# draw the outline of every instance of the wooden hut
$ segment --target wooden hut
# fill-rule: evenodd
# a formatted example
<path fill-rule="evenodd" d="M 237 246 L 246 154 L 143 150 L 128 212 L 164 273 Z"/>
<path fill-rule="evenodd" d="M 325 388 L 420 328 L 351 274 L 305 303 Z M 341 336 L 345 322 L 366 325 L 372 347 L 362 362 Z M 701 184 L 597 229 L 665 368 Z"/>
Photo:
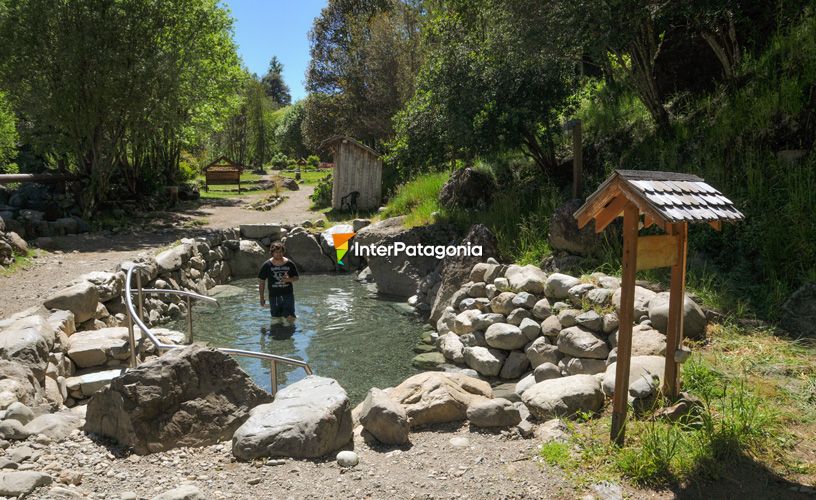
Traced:
<path fill-rule="evenodd" d="M 694 175 L 666 172 L 619 170 L 613 173 L 586 201 L 574 215 L 580 228 L 595 219 L 595 232 L 599 232 L 623 213 L 623 244 L 621 298 L 611 438 L 620 445 L 624 442 L 632 340 L 636 270 L 671 267 L 671 282 L 662 393 L 672 399 L 679 393 L 679 365 L 689 354 L 682 349 L 683 319 L 688 231 L 688 223 L 704 223 L 720 231 L 722 222 L 735 222 L 743 219 L 743 214 L 720 192 Z M 659 227 L 665 234 L 638 237 L 639 228 L 653 226 Z"/>
<path fill-rule="evenodd" d="M 336 136 L 324 142 L 321 146 L 331 150 L 334 160 L 332 196 L 332 208 L 338 210 L 363 210 L 374 209 L 380 206 L 382 195 L 382 161 L 379 154 L 371 148 L 349 137 L 343 136 Z"/>
<path fill-rule="evenodd" d="M 205 189 L 208 190 L 210 185 L 217 185 L 238 184 L 239 194 L 241 190 L 240 183 L 240 177 L 245 167 L 237 163 L 225 156 L 221 156 L 202 169 L 205 175 Z"/>

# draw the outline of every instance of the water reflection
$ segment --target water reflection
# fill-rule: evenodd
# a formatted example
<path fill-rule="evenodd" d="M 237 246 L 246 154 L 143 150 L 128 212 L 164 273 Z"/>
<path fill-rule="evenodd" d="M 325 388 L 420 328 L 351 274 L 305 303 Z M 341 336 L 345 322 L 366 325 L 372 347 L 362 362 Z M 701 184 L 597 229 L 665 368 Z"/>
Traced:
<path fill-rule="evenodd" d="M 413 318 L 401 315 L 385 301 L 369 297 L 367 290 L 347 275 L 309 275 L 302 277 L 295 286 L 297 322 L 293 326 L 271 325 L 269 310 L 258 305 L 256 279 L 234 281 L 232 285 L 242 287 L 241 293 L 219 299 L 220 307 L 196 306 L 193 313 L 195 339 L 219 347 L 232 347 L 265 352 L 307 361 L 315 374 L 337 379 L 355 403 L 361 401 L 370 387 L 382 388 L 395 385 L 416 371 L 411 365 L 412 349 L 420 337 L 421 324 Z M 260 386 L 270 389 L 270 362 L 249 358 L 237 358 L 243 369 L 249 373 Z M 278 366 L 278 381 L 281 388 L 306 376 L 302 368 Z M 185 329 L 184 323 L 180 322 L 175 329 Z"/>

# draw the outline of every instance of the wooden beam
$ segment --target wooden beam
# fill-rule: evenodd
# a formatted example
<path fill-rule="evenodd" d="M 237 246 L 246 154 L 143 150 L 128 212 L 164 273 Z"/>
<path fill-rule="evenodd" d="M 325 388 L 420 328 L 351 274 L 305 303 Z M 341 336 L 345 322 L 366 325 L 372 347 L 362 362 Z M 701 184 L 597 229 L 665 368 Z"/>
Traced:
<path fill-rule="evenodd" d="M 648 214 L 644 215 L 643 227 L 644 229 L 650 227 L 655 224 L 655 219 Z"/>
<path fill-rule="evenodd" d="M 628 202 L 628 201 L 624 195 L 620 194 L 611 200 L 608 205 L 595 216 L 595 232 L 598 233 L 602 232 L 608 225 L 622 213 L 623 209 Z"/>
<path fill-rule="evenodd" d="M 679 379 L 678 375 L 679 365 L 675 359 L 675 353 L 682 343 L 684 307 L 684 294 L 686 274 L 687 245 L 688 233 L 688 224 L 685 222 L 672 225 L 677 238 L 676 253 L 676 262 L 672 268 L 669 305 L 669 313 L 667 329 L 664 377 L 662 390 L 664 395 L 673 400 L 679 392 Z"/>
<path fill-rule="evenodd" d="M 628 203 L 624 209 L 623 236 L 623 243 L 621 301 L 617 350 L 616 375 L 615 386 L 613 398 L 613 409 L 611 433 L 611 440 L 621 447 L 624 443 L 628 403 L 629 378 L 631 355 L 632 333 L 634 310 L 636 267 L 638 236 L 639 210 L 633 203 Z"/>
<path fill-rule="evenodd" d="M 616 196 L 620 193 L 620 182 L 618 178 L 613 177 L 610 182 L 596 198 L 590 200 L 575 214 L 579 229 L 582 228 L 591 220 Z"/>
<path fill-rule="evenodd" d="M 718 221 L 709 221 L 709 225 L 715 230 L 717 231 L 721 231 L 722 229 L 722 225 L 721 221 L 717 220 Z"/>
<path fill-rule="evenodd" d="M 646 236 L 638 238 L 637 257 L 637 271 L 665 267 L 671 267 L 677 262 L 677 246 L 678 236 L 674 235 L 658 235 L 654 236 Z"/>

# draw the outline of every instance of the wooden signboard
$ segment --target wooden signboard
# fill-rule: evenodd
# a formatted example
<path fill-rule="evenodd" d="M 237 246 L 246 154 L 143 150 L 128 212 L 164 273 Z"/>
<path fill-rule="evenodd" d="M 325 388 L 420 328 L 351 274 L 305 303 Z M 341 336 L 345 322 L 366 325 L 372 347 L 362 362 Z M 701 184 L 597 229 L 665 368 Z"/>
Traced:
<path fill-rule="evenodd" d="M 677 260 L 678 237 L 675 235 L 660 235 L 656 236 L 646 236 L 638 238 L 637 247 L 637 262 L 636 267 L 638 271 L 642 270 L 674 266 Z"/>

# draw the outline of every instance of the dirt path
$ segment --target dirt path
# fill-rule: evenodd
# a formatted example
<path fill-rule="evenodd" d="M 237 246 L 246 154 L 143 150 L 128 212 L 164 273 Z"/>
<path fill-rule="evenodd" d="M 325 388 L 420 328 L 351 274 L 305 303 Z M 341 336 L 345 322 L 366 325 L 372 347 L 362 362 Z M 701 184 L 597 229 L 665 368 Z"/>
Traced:
<path fill-rule="evenodd" d="M 324 217 L 322 213 L 310 211 L 309 197 L 314 190 L 314 186 L 302 185 L 299 191 L 284 191 L 287 200 L 268 212 L 251 210 L 247 205 L 265 196 L 251 193 L 239 199 L 206 200 L 201 203 L 169 213 L 154 213 L 150 221 L 139 225 L 137 229 L 115 233 L 107 232 L 53 238 L 55 251 L 40 252 L 26 269 L 20 269 L 10 276 L 0 276 L 0 319 L 33 306 L 37 306 L 54 291 L 63 288 L 80 276 L 89 272 L 111 270 L 124 260 L 134 259 L 141 254 L 151 254 L 181 238 L 193 236 L 207 229 L 222 229 L 245 224 L 278 222 L 291 224 Z"/>

